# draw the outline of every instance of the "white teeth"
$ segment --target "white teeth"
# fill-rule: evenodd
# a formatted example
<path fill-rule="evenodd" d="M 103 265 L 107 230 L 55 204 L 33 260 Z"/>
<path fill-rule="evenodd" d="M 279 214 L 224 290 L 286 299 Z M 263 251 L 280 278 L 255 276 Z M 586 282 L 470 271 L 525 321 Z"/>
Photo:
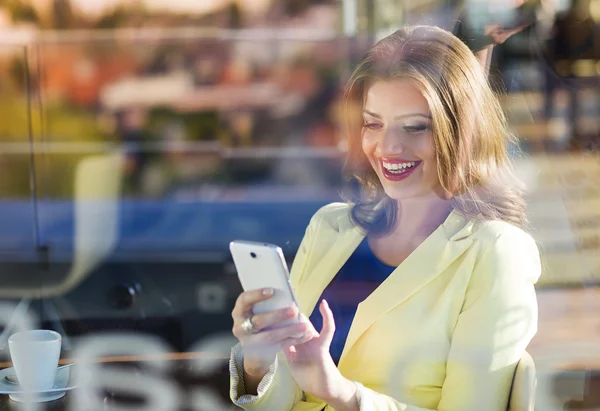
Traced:
<path fill-rule="evenodd" d="M 399 174 L 400 173 L 402 173 L 416 165 L 416 162 L 412 161 L 414 162 L 402 163 L 388 163 L 384 162 L 383 165 L 387 171 Z"/>

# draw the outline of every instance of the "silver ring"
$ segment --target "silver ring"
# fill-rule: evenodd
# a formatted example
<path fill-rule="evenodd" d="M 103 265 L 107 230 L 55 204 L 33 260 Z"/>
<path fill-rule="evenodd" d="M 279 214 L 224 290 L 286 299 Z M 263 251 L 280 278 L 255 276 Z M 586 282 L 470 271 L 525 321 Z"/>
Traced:
<path fill-rule="evenodd" d="M 247 333 L 251 334 L 255 334 L 259 332 L 259 330 L 256 330 L 253 323 L 252 322 L 253 315 L 250 315 L 252 316 L 246 318 L 242 323 L 241 326 L 243 330 Z"/>

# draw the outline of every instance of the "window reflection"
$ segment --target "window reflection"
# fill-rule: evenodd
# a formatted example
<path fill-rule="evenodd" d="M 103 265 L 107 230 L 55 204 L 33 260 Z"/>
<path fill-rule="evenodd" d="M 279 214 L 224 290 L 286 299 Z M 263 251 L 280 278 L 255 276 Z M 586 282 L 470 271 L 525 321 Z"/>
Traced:
<path fill-rule="evenodd" d="M 320 4 L 309 8 L 291 1 L 274 6 L 265 18 L 272 26 L 252 29 L 248 12 L 230 9 L 221 23 L 242 28 L 241 32 L 172 23 L 185 16 L 164 18 L 170 29 L 158 29 L 116 9 L 95 26 L 81 30 L 66 2 L 58 2 L 52 12 L 65 30 L 48 31 L 43 19 L 24 6 L 25 30 L 0 47 L 0 272 L 3 300 L 37 314 L 40 326 L 61 330 L 73 340 L 108 330 L 144 332 L 164 339 L 172 352 L 184 352 L 205 337 L 231 329 L 230 309 L 241 289 L 228 255 L 227 244 L 235 238 L 280 244 L 291 264 L 310 217 L 322 205 L 340 199 L 345 144 L 339 98 L 350 67 L 372 41 L 404 23 L 439 24 L 451 30 L 462 9 L 454 2 L 423 2 L 402 6 L 383 0 L 357 3 L 357 38 L 344 37 L 343 4 Z M 598 189 L 598 44 L 597 2 L 535 2 L 536 22 L 493 49 L 491 77 L 523 153 L 518 153 L 517 171 L 528 184 L 530 229 L 540 244 L 545 271 L 539 283 L 540 327 L 530 351 L 537 363 L 545 361 L 539 352 L 549 347 L 568 350 L 576 341 L 597 341 L 596 297 L 599 272 Z M 554 370 L 574 369 L 581 384 L 572 385 L 571 374 L 561 374 L 547 386 L 562 405 L 577 400 L 572 392 L 584 392 L 596 383 L 597 352 L 574 364 L 539 368 L 554 378 Z M 471 9 L 467 17 L 478 24 L 477 9 Z M 138 30 L 111 30 L 129 24 Z M 73 352 L 64 344 L 65 359 Z"/>

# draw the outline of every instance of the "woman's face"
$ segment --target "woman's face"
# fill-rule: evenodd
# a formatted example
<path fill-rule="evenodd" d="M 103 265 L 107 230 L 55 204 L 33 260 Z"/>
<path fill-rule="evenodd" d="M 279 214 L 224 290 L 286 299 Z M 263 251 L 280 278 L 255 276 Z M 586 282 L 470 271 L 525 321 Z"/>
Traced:
<path fill-rule="evenodd" d="M 408 79 L 377 81 L 368 88 L 363 111 L 362 148 L 371 165 L 376 172 L 387 195 L 392 199 L 401 200 L 412 198 L 430 197 L 440 189 L 432 129 L 432 120 L 427 101 Z"/>

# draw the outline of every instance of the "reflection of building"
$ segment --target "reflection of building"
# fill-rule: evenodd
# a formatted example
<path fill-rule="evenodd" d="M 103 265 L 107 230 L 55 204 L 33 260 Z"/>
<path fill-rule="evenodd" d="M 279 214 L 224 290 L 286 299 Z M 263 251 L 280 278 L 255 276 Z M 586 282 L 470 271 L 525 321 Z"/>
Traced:
<path fill-rule="evenodd" d="M 232 1 L 228 0 L 190 1 L 152 0 L 70 0 L 71 7 L 76 9 L 89 16 L 96 16 L 111 10 L 120 5 L 129 5 L 132 3 L 137 3 L 151 11 L 157 11 L 174 13 L 197 14 L 206 14 L 225 7 Z M 243 12 L 250 13 L 259 13 L 269 6 L 270 0 L 236 0 Z M 33 5 L 39 10 L 44 13 L 48 13 L 52 7 L 52 2 L 48 0 L 30 0 Z"/>
<path fill-rule="evenodd" d="M 193 89 L 193 80 L 191 74 L 184 72 L 170 73 L 172 74 L 138 77 L 126 77 L 115 81 L 105 86 L 100 93 L 100 101 L 103 107 L 110 110 L 119 110 L 131 107 L 145 107 L 166 106 L 174 104 L 180 100 Z"/>
<path fill-rule="evenodd" d="M 378 33 L 389 33 L 400 27 L 403 21 L 406 6 L 404 2 L 399 2 L 392 0 L 354 0 L 358 2 L 357 27 L 359 33 L 368 33 L 369 35 L 381 37 Z"/>
<path fill-rule="evenodd" d="M 557 155 L 542 155 L 538 154 L 518 162 L 518 170 L 530 188 L 529 210 L 531 229 L 540 246 L 544 263 L 544 273 L 538 285 L 586 284 L 599 281 L 600 275 L 600 192 L 598 183 L 600 179 L 600 166 L 595 156 L 583 154 Z"/>
<path fill-rule="evenodd" d="M 42 71 L 43 86 L 47 96 L 51 99 L 62 99 L 79 106 L 92 106 L 98 103 L 101 91 L 104 86 L 118 78 L 135 71 L 135 63 L 129 55 L 116 52 L 110 55 L 105 55 L 100 58 L 90 58 L 83 48 L 67 45 L 58 45 L 54 46 L 41 47 L 40 60 Z"/>

